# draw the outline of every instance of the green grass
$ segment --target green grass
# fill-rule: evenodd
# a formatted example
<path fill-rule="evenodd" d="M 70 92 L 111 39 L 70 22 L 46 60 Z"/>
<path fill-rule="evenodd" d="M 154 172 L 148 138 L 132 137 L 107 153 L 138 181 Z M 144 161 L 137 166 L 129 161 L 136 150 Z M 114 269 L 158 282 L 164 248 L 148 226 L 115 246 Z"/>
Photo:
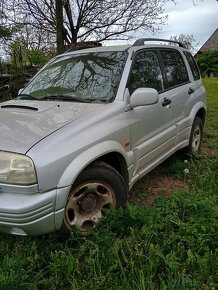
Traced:
<path fill-rule="evenodd" d="M 81 238 L 76 231 L 70 240 L 65 243 L 58 243 L 54 234 L 41 237 L 21 237 L 5 235 L 0 235 L 0 289 L 32 289 L 82 289 L 86 290 L 97 289 L 130 289 L 185 289 L 213 289 L 218 286 L 217 276 L 218 262 L 217 258 L 218 224 L 218 205 L 217 201 L 218 185 L 217 174 L 218 170 L 217 135 L 218 113 L 218 78 L 204 80 L 208 96 L 208 111 L 205 136 L 205 145 L 214 144 L 207 156 L 200 155 L 193 160 L 191 159 L 187 165 L 189 172 L 185 178 L 183 173 L 184 165 L 183 160 L 173 158 L 163 165 L 164 170 L 167 169 L 167 174 L 175 174 L 184 179 L 187 184 L 186 188 L 181 192 L 175 190 L 169 198 L 160 197 L 151 206 L 144 208 L 137 206 L 129 205 L 125 210 L 113 211 L 109 212 L 107 218 L 101 222 L 95 232 L 87 238 Z"/>
<path fill-rule="evenodd" d="M 218 78 L 206 78 L 208 79 L 204 79 L 204 84 L 206 88 L 207 92 L 207 116 L 205 140 L 208 147 L 211 148 L 218 148 Z"/>

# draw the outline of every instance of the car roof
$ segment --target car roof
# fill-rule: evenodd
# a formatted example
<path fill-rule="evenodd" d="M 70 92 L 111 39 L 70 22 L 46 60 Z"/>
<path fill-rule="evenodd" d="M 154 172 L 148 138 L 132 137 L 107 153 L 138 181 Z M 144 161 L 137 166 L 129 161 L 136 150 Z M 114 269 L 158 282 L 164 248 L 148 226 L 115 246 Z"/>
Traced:
<path fill-rule="evenodd" d="M 88 44 L 88 47 L 80 46 L 72 48 L 60 55 L 58 57 L 62 56 L 87 53 L 103 52 L 112 51 L 127 51 L 125 50 L 135 51 L 139 49 L 146 48 L 174 48 L 178 49 L 187 50 L 184 45 L 180 42 L 176 41 L 163 39 L 153 38 L 143 38 L 135 41 L 136 42 L 132 45 L 123 45 L 103 46 L 98 46 L 90 47 Z"/>
<path fill-rule="evenodd" d="M 113 51 L 124 51 L 131 47 L 131 45 L 118 45 L 114 46 L 103 46 L 87 48 L 71 50 L 65 52 L 64 55 L 69 54 L 87 53 L 92 52 L 96 52 Z"/>

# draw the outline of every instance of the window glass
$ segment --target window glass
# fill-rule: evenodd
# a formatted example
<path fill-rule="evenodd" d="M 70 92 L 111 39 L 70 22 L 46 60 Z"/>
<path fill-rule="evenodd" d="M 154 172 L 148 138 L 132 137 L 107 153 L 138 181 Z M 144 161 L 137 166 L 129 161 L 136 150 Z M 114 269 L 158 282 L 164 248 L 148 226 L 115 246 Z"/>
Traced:
<path fill-rule="evenodd" d="M 81 53 L 70 55 L 66 54 L 59 57 L 44 68 L 22 92 L 22 94 L 27 94 L 39 99 L 57 96 L 57 97 L 61 96 L 63 100 L 70 100 L 70 97 L 75 97 L 81 100 L 100 101 L 110 101 L 115 98 L 126 60 L 128 54 L 124 51 L 117 51 L 113 52 Z"/>
<path fill-rule="evenodd" d="M 143 87 L 152 88 L 153 88 L 159 91 L 163 90 L 163 80 L 161 71 L 156 51 L 151 51 L 145 50 L 138 53 L 137 53 L 130 76 L 128 88 L 129 88 L 130 93 L 131 95 L 135 89 Z"/>
<path fill-rule="evenodd" d="M 184 52 L 185 55 L 191 69 L 193 76 L 194 80 L 196 80 L 200 79 L 200 74 L 196 63 L 193 57 L 190 53 L 186 52 Z"/>
<path fill-rule="evenodd" d="M 188 74 L 183 60 L 182 57 L 179 52 L 172 50 L 162 50 L 160 51 L 163 62 L 166 77 L 167 85 L 166 83 L 166 88 L 168 88 L 180 85 L 189 81 Z"/>

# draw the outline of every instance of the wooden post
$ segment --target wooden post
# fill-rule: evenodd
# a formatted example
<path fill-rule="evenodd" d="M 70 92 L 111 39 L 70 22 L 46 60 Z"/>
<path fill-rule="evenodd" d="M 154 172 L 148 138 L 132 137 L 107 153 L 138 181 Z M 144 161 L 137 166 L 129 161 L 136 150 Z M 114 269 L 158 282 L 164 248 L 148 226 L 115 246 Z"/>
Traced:
<path fill-rule="evenodd" d="M 62 0 L 55 0 L 56 10 L 56 38 L 57 50 L 57 54 L 59 54 L 63 53 L 65 49 L 64 48 L 64 42 L 63 25 L 63 7 Z"/>

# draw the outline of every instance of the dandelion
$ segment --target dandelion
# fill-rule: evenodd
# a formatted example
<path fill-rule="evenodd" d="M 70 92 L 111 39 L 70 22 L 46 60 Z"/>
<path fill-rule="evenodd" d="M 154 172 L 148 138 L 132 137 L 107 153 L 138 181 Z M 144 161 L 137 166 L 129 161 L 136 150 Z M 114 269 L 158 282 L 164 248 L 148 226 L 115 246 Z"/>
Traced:
<path fill-rule="evenodd" d="M 187 164 L 188 162 L 188 160 L 184 160 L 184 163 Z"/>
<path fill-rule="evenodd" d="M 184 170 L 184 180 L 186 180 L 188 173 L 189 175 L 189 170 L 190 169 L 186 168 Z"/>

